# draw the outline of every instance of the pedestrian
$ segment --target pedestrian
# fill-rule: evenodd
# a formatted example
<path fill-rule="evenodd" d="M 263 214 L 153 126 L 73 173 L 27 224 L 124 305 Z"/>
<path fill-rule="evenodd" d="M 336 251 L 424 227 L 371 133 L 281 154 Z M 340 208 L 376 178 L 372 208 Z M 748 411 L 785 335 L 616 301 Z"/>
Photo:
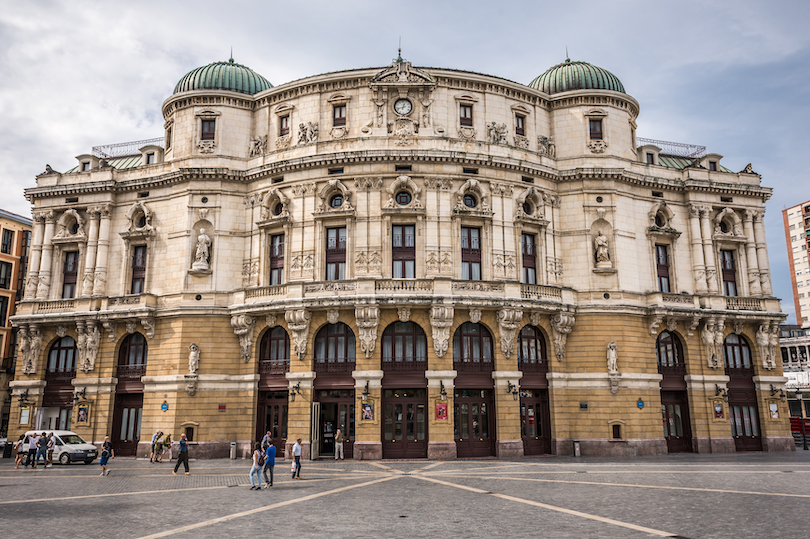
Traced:
<path fill-rule="evenodd" d="M 302 447 L 301 445 L 302 439 L 299 437 L 293 447 L 293 452 L 294 460 L 292 472 L 292 479 L 300 479 L 301 459 L 301 455 Z"/>
<path fill-rule="evenodd" d="M 188 450 L 188 446 L 187 441 L 186 434 L 181 434 L 181 438 L 179 441 L 179 447 L 178 458 L 172 475 L 177 475 L 177 471 L 181 463 L 183 463 L 185 470 L 185 475 L 189 475 Z"/>
<path fill-rule="evenodd" d="M 161 432 L 155 442 L 154 447 L 155 459 L 154 457 L 155 462 L 162 463 L 162 458 L 164 443 L 163 433 Z"/>
<path fill-rule="evenodd" d="M 262 449 L 265 450 L 268 448 L 272 441 L 272 437 L 271 432 L 272 431 L 268 430 L 262 439 L 261 443 L 262 445 Z"/>
<path fill-rule="evenodd" d="M 114 453 L 112 445 L 109 436 L 105 436 L 104 441 L 102 445 L 102 449 L 100 463 L 102 469 L 101 476 L 110 475 L 108 474 L 112 471 L 107 468 L 108 459 L 114 458 Z"/>
<path fill-rule="evenodd" d="M 19 466 L 23 459 L 25 453 L 26 443 L 26 439 L 25 434 L 21 434 L 17 442 L 15 442 L 14 447 L 16 451 L 15 465 L 15 469 L 19 469 Z"/>
<path fill-rule="evenodd" d="M 344 437 L 340 428 L 338 428 L 336 432 L 335 439 L 335 459 L 336 461 L 339 457 L 342 461 L 344 458 L 344 454 L 343 447 Z"/>
<path fill-rule="evenodd" d="M 252 465 L 249 474 L 251 485 L 250 490 L 261 490 L 261 480 L 260 471 L 263 467 L 264 463 L 264 456 L 261 449 L 261 442 L 255 442 L 252 457 Z M 254 482 L 254 474 L 256 479 Z"/>
<path fill-rule="evenodd" d="M 160 434 L 160 430 L 157 430 L 153 436 L 152 436 L 150 448 L 150 462 L 155 462 L 155 445 L 156 441 Z"/>
<path fill-rule="evenodd" d="M 28 460 L 25 466 L 37 467 L 35 462 L 37 449 L 37 443 L 39 436 L 36 432 L 28 436 L 29 443 L 28 448 Z"/>
<path fill-rule="evenodd" d="M 48 434 L 47 457 L 47 468 L 52 467 L 53 463 L 53 455 L 55 448 L 56 444 L 56 440 L 55 436 L 53 432 Z"/>
<path fill-rule="evenodd" d="M 49 441 L 49 439 L 46 432 L 43 432 L 41 436 L 37 440 L 37 445 L 36 458 L 34 464 L 34 468 L 38 463 L 41 456 L 43 463 L 44 466 L 47 466 L 47 448 Z"/>
<path fill-rule="evenodd" d="M 172 449 L 171 445 L 172 443 L 171 438 L 171 434 L 167 434 L 164 439 L 163 448 L 163 454 L 170 463 L 172 459 Z"/>
<path fill-rule="evenodd" d="M 268 446 L 265 451 L 265 460 L 263 468 L 263 475 L 265 480 L 266 486 L 265 488 L 269 488 L 273 487 L 274 472 L 275 458 L 277 450 L 273 443 L 272 439 L 271 439 Z M 269 480 L 268 477 L 268 470 L 269 472 Z"/>

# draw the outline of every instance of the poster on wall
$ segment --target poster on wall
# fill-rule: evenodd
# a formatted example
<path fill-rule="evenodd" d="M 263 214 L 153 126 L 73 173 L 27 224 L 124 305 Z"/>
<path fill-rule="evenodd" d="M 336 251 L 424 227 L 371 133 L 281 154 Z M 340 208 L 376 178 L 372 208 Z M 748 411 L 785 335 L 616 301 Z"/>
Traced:
<path fill-rule="evenodd" d="M 78 411 L 76 423 L 79 425 L 87 425 L 89 421 L 89 405 L 81 405 L 78 407 Z"/>
<path fill-rule="evenodd" d="M 374 420 L 374 410 L 373 403 L 369 403 L 362 404 L 362 420 Z"/>
<path fill-rule="evenodd" d="M 770 415 L 771 419 L 779 419 L 778 404 L 776 403 L 769 403 L 769 405 Z"/>
<path fill-rule="evenodd" d="M 436 420 L 447 420 L 447 403 L 436 403 Z"/>
<path fill-rule="evenodd" d="M 724 417 L 723 407 L 722 403 L 718 402 L 714 402 L 714 418 L 717 419 L 723 419 Z"/>

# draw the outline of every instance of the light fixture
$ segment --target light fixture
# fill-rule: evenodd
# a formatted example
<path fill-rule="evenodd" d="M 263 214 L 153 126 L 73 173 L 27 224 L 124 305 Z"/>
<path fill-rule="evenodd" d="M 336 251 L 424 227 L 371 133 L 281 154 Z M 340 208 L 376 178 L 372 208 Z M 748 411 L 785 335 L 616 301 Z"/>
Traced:
<path fill-rule="evenodd" d="M 300 381 L 290 388 L 290 401 L 294 403 L 296 395 L 300 395 Z"/>
<path fill-rule="evenodd" d="M 362 393 L 362 399 L 363 401 L 367 401 L 370 393 L 370 384 L 368 380 L 367 379 L 364 389 Z"/>
<path fill-rule="evenodd" d="M 447 394 L 443 381 L 440 380 L 440 392 L 441 400 L 446 400 L 447 396 Z"/>
<path fill-rule="evenodd" d="M 74 392 L 73 403 L 74 406 L 78 404 L 78 402 L 86 397 L 86 387 L 84 387 L 79 391 Z"/>
<path fill-rule="evenodd" d="M 18 399 L 18 404 L 21 408 L 24 404 L 27 404 L 27 400 L 29 395 L 29 391 L 27 388 L 25 391 L 19 394 Z"/>
<path fill-rule="evenodd" d="M 771 384 L 770 387 L 770 392 L 771 396 L 773 396 L 777 394 L 775 393 L 780 393 L 780 398 L 781 402 L 786 402 L 786 396 L 784 390 L 785 389 L 781 389 L 775 388 L 773 384 Z"/>
<path fill-rule="evenodd" d="M 513 397 L 513 401 L 518 399 L 518 386 L 514 384 L 513 385 L 511 381 L 508 381 L 508 384 L 507 393 L 511 393 Z"/>
<path fill-rule="evenodd" d="M 728 402 L 728 396 L 726 388 L 722 387 L 721 387 L 717 384 L 715 385 L 716 391 L 715 395 L 718 396 L 722 395 L 724 402 Z"/>

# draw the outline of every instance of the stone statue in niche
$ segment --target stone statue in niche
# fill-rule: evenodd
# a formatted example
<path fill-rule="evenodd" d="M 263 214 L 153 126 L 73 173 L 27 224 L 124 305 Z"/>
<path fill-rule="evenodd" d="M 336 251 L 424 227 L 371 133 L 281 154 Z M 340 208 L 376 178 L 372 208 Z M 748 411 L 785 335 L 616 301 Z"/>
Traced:
<path fill-rule="evenodd" d="M 190 350 L 189 359 L 189 374 L 193 374 L 196 375 L 199 367 L 200 355 L 200 349 L 196 343 L 192 343 L 188 348 Z"/>
<path fill-rule="evenodd" d="M 612 266 L 609 253 L 609 246 L 607 236 L 605 236 L 602 230 L 599 230 L 594 241 L 596 265 L 597 268 L 611 268 Z"/>
<path fill-rule="evenodd" d="M 618 372 L 617 355 L 617 346 L 615 342 L 611 341 L 607 347 L 607 368 L 609 373 L 614 373 Z"/>
<path fill-rule="evenodd" d="M 208 271 L 210 268 L 209 264 L 210 260 L 210 252 L 211 240 L 209 236 L 205 233 L 205 229 L 203 227 L 198 235 L 195 256 L 195 261 L 192 266 L 192 270 L 197 270 Z"/>

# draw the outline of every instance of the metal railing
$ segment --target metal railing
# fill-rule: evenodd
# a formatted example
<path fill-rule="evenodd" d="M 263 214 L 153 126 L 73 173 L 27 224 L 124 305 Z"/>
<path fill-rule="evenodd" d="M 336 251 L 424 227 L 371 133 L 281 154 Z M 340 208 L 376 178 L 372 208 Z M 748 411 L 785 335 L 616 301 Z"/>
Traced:
<path fill-rule="evenodd" d="M 706 147 L 697 145 L 642 138 L 638 137 L 637 142 L 638 146 L 653 145 L 661 148 L 661 154 L 695 159 L 706 155 Z"/>
<path fill-rule="evenodd" d="M 317 373 L 335 373 L 352 372 L 355 368 L 356 363 L 353 359 L 351 360 L 343 359 L 339 361 L 334 359 L 328 359 L 324 360 L 314 360 L 314 371 Z"/>
<path fill-rule="evenodd" d="M 140 378 L 146 374 L 146 364 L 139 364 L 135 365 L 118 365 L 116 375 L 119 380 L 140 380 Z"/>
<path fill-rule="evenodd" d="M 289 361 L 259 361 L 259 374 L 267 376 L 278 375 L 282 375 L 289 371 L 290 366 Z"/>
<path fill-rule="evenodd" d="M 453 361 L 453 369 L 462 372 L 492 372 L 494 369 L 494 362 L 490 358 L 489 360 L 475 359 L 476 360 L 462 361 Z"/>
<path fill-rule="evenodd" d="M 417 361 L 412 358 L 405 361 L 387 361 L 383 360 L 381 364 L 383 372 L 422 372 L 427 370 L 427 360 Z"/>
<path fill-rule="evenodd" d="M 132 156 L 140 154 L 140 148 L 151 145 L 163 147 L 164 137 L 151 139 L 96 146 L 92 147 L 92 154 L 97 157 L 102 158 L 114 158 L 128 156 Z"/>

